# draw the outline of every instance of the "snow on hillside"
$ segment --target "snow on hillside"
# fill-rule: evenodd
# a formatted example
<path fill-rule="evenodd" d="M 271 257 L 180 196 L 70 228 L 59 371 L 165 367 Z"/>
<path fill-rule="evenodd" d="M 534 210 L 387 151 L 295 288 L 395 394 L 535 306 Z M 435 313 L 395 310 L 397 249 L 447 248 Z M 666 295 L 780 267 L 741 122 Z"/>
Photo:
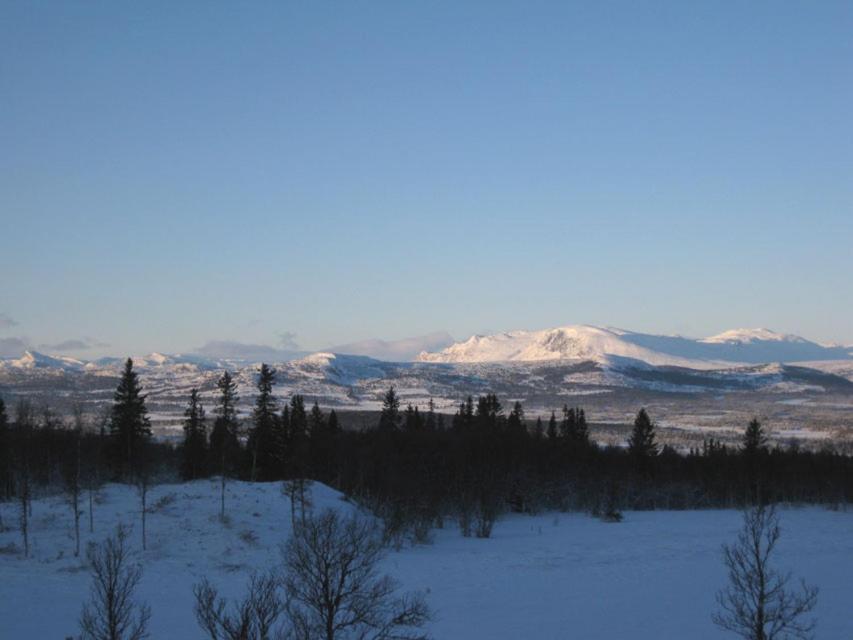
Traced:
<path fill-rule="evenodd" d="M 475 336 L 434 353 L 422 353 L 418 359 L 423 362 L 465 363 L 484 362 L 510 362 L 560 360 L 588 360 L 607 365 L 610 358 L 626 358 L 657 366 L 675 366 L 696 369 L 717 369 L 736 364 L 761 364 L 775 362 L 795 362 L 809 360 L 826 360 L 853 359 L 850 348 L 821 345 L 796 336 L 775 333 L 766 329 L 737 329 L 704 339 L 646 334 L 617 329 L 580 325 L 571 325 L 539 331 L 516 331 L 486 336 Z"/>
<path fill-rule="evenodd" d="M 539 331 L 516 331 L 488 336 L 473 336 L 464 342 L 455 344 L 435 354 L 423 353 L 418 357 L 421 362 L 528 362 L 552 360 L 586 360 L 607 364 L 610 357 L 628 358 L 656 366 L 678 366 L 698 369 L 719 368 L 724 362 L 707 362 L 659 352 L 633 343 L 625 338 L 628 333 L 622 330 L 581 325 L 572 325 L 564 327 Z"/>
<path fill-rule="evenodd" d="M 699 340 L 700 342 L 712 344 L 728 343 L 729 344 L 736 343 L 740 344 L 757 342 L 758 341 L 807 343 L 807 341 L 801 337 L 788 334 L 780 334 L 765 328 L 749 329 L 742 328 L 726 331 L 717 335 Z"/>
<path fill-rule="evenodd" d="M 514 515 L 498 521 L 491 539 L 463 538 L 452 524 L 435 532 L 433 544 L 389 553 L 383 569 L 401 581 L 405 590 L 423 590 L 435 616 L 428 629 L 433 638 L 444 640 L 548 640 L 575 637 L 587 640 L 686 638 L 712 640 L 729 638 L 710 623 L 715 591 L 725 583 L 719 545 L 733 540 L 740 525 L 740 513 L 733 511 L 686 511 L 678 512 L 628 512 L 622 524 L 606 524 L 583 514 Z M 203 638 L 193 616 L 192 585 L 206 575 L 228 598 L 242 594 L 250 570 L 268 568 L 278 563 L 278 546 L 290 533 L 289 505 L 278 484 L 229 483 L 228 491 L 229 525 L 218 522 L 218 485 L 208 480 L 184 484 L 155 486 L 150 493 L 149 549 L 143 553 L 139 545 L 138 496 L 133 488 L 110 484 L 102 490 L 95 511 L 95 535 L 88 535 L 86 512 L 81 523 L 85 541 L 102 539 L 119 521 L 134 525 L 131 542 L 144 570 L 139 596 L 152 606 L 151 637 L 158 640 Z M 18 553 L 17 504 L 0 503 L 0 621 L 0 636 L 12 638 L 62 638 L 75 634 L 80 607 L 88 593 L 89 576 L 83 561 L 74 557 L 69 508 L 59 497 L 34 500 L 32 526 L 33 557 L 24 560 Z M 853 514 L 813 508 L 782 510 L 778 566 L 819 586 L 818 638 L 853 638 L 849 577 L 853 572 Z M 312 491 L 315 508 L 354 509 L 334 491 L 316 483 Z"/>
<path fill-rule="evenodd" d="M 34 351 L 26 350 L 20 358 L 16 358 L 8 359 L 0 363 L 9 367 L 27 370 L 36 369 L 46 369 L 50 368 L 54 369 L 74 371 L 84 369 L 85 362 L 73 358 L 61 356 L 56 357 L 47 355 Z"/>

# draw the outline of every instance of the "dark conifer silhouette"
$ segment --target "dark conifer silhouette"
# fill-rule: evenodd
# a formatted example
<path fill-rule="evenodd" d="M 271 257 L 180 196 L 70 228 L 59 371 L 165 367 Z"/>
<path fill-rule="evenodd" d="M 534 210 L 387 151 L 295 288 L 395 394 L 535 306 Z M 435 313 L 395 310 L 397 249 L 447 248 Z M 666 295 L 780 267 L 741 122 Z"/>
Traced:
<path fill-rule="evenodd" d="M 655 440 L 655 427 L 644 407 L 638 413 L 635 419 L 632 433 L 628 442 L 628 448 L 631 455 L 638 459 L 646 459 L 656 456 L 658 452 L 658 446 Z"/>
<path fill-rule="evenodd" d="M 218 395 L 214 411 L 216 416 L 210 438 L 210 459 L 220 475 L 220 519 L 224 519 L 225 513 L 225 496 L 226 478 L 235 470 L 239 448 L 238 432 L 239 428 L 236 406 L 238 401 L 237 386 L 229 372 L 225 371 L 217 382 Z"/>
<path fill-rule="evenodd" d="M 338 418 L 337 414 L 333 408 L 329 413 L 328 422 L 328 429 L 329 433 L 333 435 L 337 435 L 340 431 L 340 427 Z"/>
<path fill-rule="evenodd" d="M 392 385 L 383 397 L 383 404 L 379 420 L 379 429 L 385 431 L 393 431 L 398 428 L 400 420 L 400 402 L 396 392 Z"/>
<path fill-rule="evenodd" d="M 182 449 L 182 465 L 181 472 L 184 480 L 193 480 L 204 476 L 207 457 L 207 432 L 205 411 L 199 397 L 198 389 L 192 388 L 185 412 L 184 428 L 184 437 Z"/>
<path fill-rule="evenodd" d="M 111 441 L 113 468 L 117 477 L 132 481 L 134 471 L 137 465 L 137 456 L 142 445 L 152 434 L 145 404 L 146 396 L 141 393 L 141 388 L 137 374 L 133 371 L 133 359 L 127 358 L 120 381 L 115 392 L 109 425 Z"/>
<path fill-rule="evenodd" d="M 748 425 L 744 434 L 743 441 L 743 451 L 748 456 L 755 456 L 762 452 L 766 451 L 767 443 L 767 439 L 762 426 L 757 418 L 753 418 Z"/>
<path fill-rule="evenodd" d="M 252 419 L 253 425 L 249 435 L 249 449 L 251 457 L 251 473 L 250 477 L 251 481 L 274 478 L 280 463 L 279 453 L 276 449 L 275 435 L 278 418 L 276 414 L 276 400 L 272 392 L 275 381 L 276 371 L 266 364 L 262 364 L 259 373 L 257 385 L 258 394 L 256 398 Z"/>
<path fill-rule="evenodd" d="M 507 420 L 508 429 L 512 432 L 518 434 L 526 434 L 527 428 L 523 406 L 518 400 L 514 404 Z"/>
<path fill-rule="evenodd" d="M 557 426 L 557 421 L 555 413 L 552 410 L 547 429 L 547 434 L 548 440 L 554 442 L 557 438 L 558 433 Z"/>
<path fill-rule="evenodd" d="M 327 425 L 325 416 L 320 408 L 319 404 L 315 401 L 312 407 L 308 420 L 309 427 L 308 428 L 311 437 L 319 437 L 324 435 Z"/>

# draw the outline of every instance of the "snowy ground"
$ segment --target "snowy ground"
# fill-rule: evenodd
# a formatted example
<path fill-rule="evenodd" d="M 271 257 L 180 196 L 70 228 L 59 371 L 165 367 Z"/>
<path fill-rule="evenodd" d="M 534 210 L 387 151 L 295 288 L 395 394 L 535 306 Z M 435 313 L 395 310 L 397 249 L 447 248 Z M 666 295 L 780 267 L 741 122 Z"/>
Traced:
<path fill-rule="evenodd" d="M 725 582 L 719 551 L 721 543 L 732 540 L 740 524 L 740 514 L 732 511 L 627 513 L 622 524 L 606 524 L 580 514 L 547 514 L 535 517 L 509 516 L 498 523 L 491 540 L 464 539 L 454 527 L 435 532 L 434 544 L 403 549 L 389 554 L 385 567 L 409 589 L 424 589 L 436 616 L 429 630 L 436 639 L 548 639 L 557 638 L 658 640 L 672 638 L 710 639 L 727 638 L 710 623 L 716 589 Z M 149 504 L 164 503 L 149 516 L 149 549 L 142 555 L 145 570 L 140 596 L 152 606 L 152 639 L 203 638 L 192 614 L 192 584 L 206 574 L 227 596 L 241 593 L 249 569 L 268 567 L 278 559 L 278 545 L 289 533 L 289 507 L 277 484 L 232 483 L 229 488 L 230 527 L 218 523 L 218 488 L 215 482 L 202 482 L 154 487 Z M 0 504 L 4 529 L 0 534 L 0 638 L 63 638 L 76 632 L 76 620 L 88 590 L 89 577 L 82 560 L 74 558 L 69 509 L 58 497 L 35 501 L 32 527 L 33 557 L 26 561 L 10 547 L 18 542 L 16 505 Z M 853 579 L 853 512 L 834 512 L 812 507 L 783 510 L 779 564 L 820 587 L 818 639 L 853 638 Z M 95 510 L 95 537 L 103 537 L 119 520 L 137 525 L 131 541 L 139 547 L 138 500 L 132 488 L 108 486 Z M 315 509 L 329 506 L 351 509 L 333 490 L 314 484 Z M 80 524 L 89 540 L 87 514 Z"/>

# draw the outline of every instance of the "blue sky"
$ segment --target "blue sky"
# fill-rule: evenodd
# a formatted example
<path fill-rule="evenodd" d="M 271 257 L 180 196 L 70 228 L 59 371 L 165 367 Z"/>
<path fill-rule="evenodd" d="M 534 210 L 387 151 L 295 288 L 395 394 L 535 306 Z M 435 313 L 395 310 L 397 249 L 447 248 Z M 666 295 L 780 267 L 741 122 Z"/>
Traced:
<path fill-rule="evenodd" d="M 188 351 L 214 339 L 276 345 L 284 332 L 308 349 L 370 337 L 399 338 L 445 328 L 458 338 L 477 332 L 588 323 L 699 336 L 738 326 L 764 326 L 817 339 L 853 343 L 853 8 L 851 2 L 644 3 L 495 2 L 251 3 L 5 3 L 0 28 L 0 335 L 5 345 L 60 346 L 77 355 Z"/>

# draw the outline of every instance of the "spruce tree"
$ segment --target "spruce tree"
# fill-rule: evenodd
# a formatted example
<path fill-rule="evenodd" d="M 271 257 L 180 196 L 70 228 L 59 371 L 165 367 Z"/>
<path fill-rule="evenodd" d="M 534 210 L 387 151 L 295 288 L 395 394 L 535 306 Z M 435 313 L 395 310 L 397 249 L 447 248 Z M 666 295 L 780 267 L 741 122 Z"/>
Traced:
<path fill-rule="evenodd" d="M 400 401 L 393 386 L 391 386 L 384 396 L 382 408 L 379 421 L 379 429 L 383 431 L 393 431 L 397 429 L 400 421 Z"/>
<path fill-rule="evenodd" d="M 554 411 L 552 411 L 549 421 L 547 429 L 547 436 L 550 441 L 555 441 L 557 437 L 557 420 Z"/>
<path fill-rule="evenodd" d="M 290 408 L 290 403 L 285 403 L 278 421 L 279 425 L 276 436 L 277 440 L 276 447 L 277 454 L 282 464 L 281 472 L 283 477 L 288 477 L 288 470 L 292 463 L 294 441 Z"/>
<path fill-rule="evenodd" d="M 523 434 L 527 433 L 527 426 L 525 420 L 524 411 L 520 402 L 516 401 L 514 404 L 507 421 L 507 425 L 511 433 L 516 433 Z"/>
<path fill-rule="evenodd" d="M 181 472 L 184 480 L 194 480 L 203 476 L 207 454 L 207 433 L 205 412 L 200 400 L 197 388 L 192 388 L 185 414 L 184 427 L 184 438 L 182 450 L 182 463 Z"/>
<path fill-rule="evenodd" d="M 290 407 L 290 428 L 291 436 L 294 441 L 299 441 L 307 436 L 309 427 L 308 418 L 305 408 L 304 399 L 302 395 L 296 394 L 291 398 Z"/>
<path fill-rule="evenodd" d="M 757 418 L 753 418 L 748 425 L 743 437 L 743 450 L 744 454 L 750 457 L 755 457 L 758 453 L 766 450 L 767 442 L 767 438 L 763 428 L 760 422 Z"/>
<path fill-rule="evenodd" d="M 270 479 L 276 472 L 276 456 L 274 439 L 276 423 L 278 419 L 276 412 L 276 400 L 272 392 L 275 381 L 276 371 L 264 363 L 260 369 L 257 384 L 258 393 L 253 412 L 253 424 L 249 437 L 249 448 L 252 456 L 251 471 L 251 480 Z"/>
<path fill-rule="evenodd" d="M 436 421 L 435 406 L 434 402 L 431 397 L 428 404 L 428 411 L 426 416 L 424 425 L 426 430 L 431 431 L 435 431 L 437 426 Z"/>
<path fill-rule="evenodd" d="M 629 439 L 628 446 L 629 452 L 635 457 L 639 459 L 645 459 L 656 456 L 658 452 L 658 446 L 655 441 L 655 427 L 645 409 L 643 407 L 638 413 L 635 419 L 632 434 Z"/>
<path fill-rule="evenodd" d="M 304 396 L 296 394 L 291 397 L 289 413 L 290 425 L 288 433 L 288 449 L 284 474 L 285 478 L 302 479 L 309 473 L 309 417 L 305 409 Z"/>
<path fill-rule="evenodd" d="M 138 457 L 141 448 L 151 435 L 150 423 L 145 404 L 145 395 L 141 393 L 141 387 L 136 373 L 133 369 L 133 359 L 127 358 L 120 381 L 115 392 L 110 418 L 110 431 L 113 466 L 117 477 L 130 480 L 139 462 Z"/>
<path fill-rule="evenodd" d="M 340 432 L 340 428 L 339 424 L 338 417 L 334 409 L 332 409 L 329 414 L 328 421 L 328 430 L 331 435 L 336 435 Z"/>
<path fill-rule="evenodd" d="M 585 446 L 590 444 L 590 440 L 588 424 L 586 418 L 584 409 L 580 408 L 576 412 L 576 430 L 575 428 L 574 438 L 576 442 Z"/>
<path fill-rule="evenodd" d="M 584 409 L 578 408 L 569 409 L 564 406 L 564 422 L 562 426 L 562 434 L 567 444 L 574 450 L 581 449 L 590 445 L 588 429 Z"/>
<path fill-rule="evenodd" d="M 537 416 L 537 419 L 533 434 L 537 440 L 541 440 L 544 436 L 544 431 L 541 416 Z"/>
<path fill-rule="evenodd" d="M 218 395 L 216 405 L 214 410 L 216 417 L 210 437 L 210 449 L 211 461 L 218 466 L 220 477 L 220 520 L 224 520 L 225 514 L 225 496 L 226 478 L 233 471 L 239 447 L 238 430 L 239 425 L 236 406 L 239 399 L 237 393 L 237 386 L 229 372 L 225 371 L 217 382 Z"/>
<path fill-rule="evenodd" d="M 405 411 L 403 422 L 405 430 L 411 432 L 420 431 L 423 426 L 421 417 L 418 408 L 409 403 Z"/>
<path fill-rule="evenodd" d="M 570 408 L 566 405 L 563 406 L 563 418 L 560 424 L 560 436 L 567 441 L 571 439 L 576 426 L 576 414 L 574 408 Z"/>
<path fill-rule="evenodd" d="M 494 429 L 503 418 L 503 409 L 501 404 L 495 394 L 488 394 L 485 396 L 479 396 L 476 411 L 477 424 L 483 430 Z"/>
<path fill-rule="evenodd" d="M 214 410 L 216 416 L 210 435 L 210 459 L 212 464 L 223 475 L 232 472 L 239 444 L 238 433 L 238 421 L 236 405 L 239 400 L 237 393 L 237 386 L 229 372 L 225 371 L 217 382 L 218 393 Z"/>
<path fill-rule="evenodd" d="M 315 437 L 323 435 L 326 427 L 326 419 L 317 401 L 313 405 L 308 419 L 309 427 L 309 432 L 312 437 Z"/>

